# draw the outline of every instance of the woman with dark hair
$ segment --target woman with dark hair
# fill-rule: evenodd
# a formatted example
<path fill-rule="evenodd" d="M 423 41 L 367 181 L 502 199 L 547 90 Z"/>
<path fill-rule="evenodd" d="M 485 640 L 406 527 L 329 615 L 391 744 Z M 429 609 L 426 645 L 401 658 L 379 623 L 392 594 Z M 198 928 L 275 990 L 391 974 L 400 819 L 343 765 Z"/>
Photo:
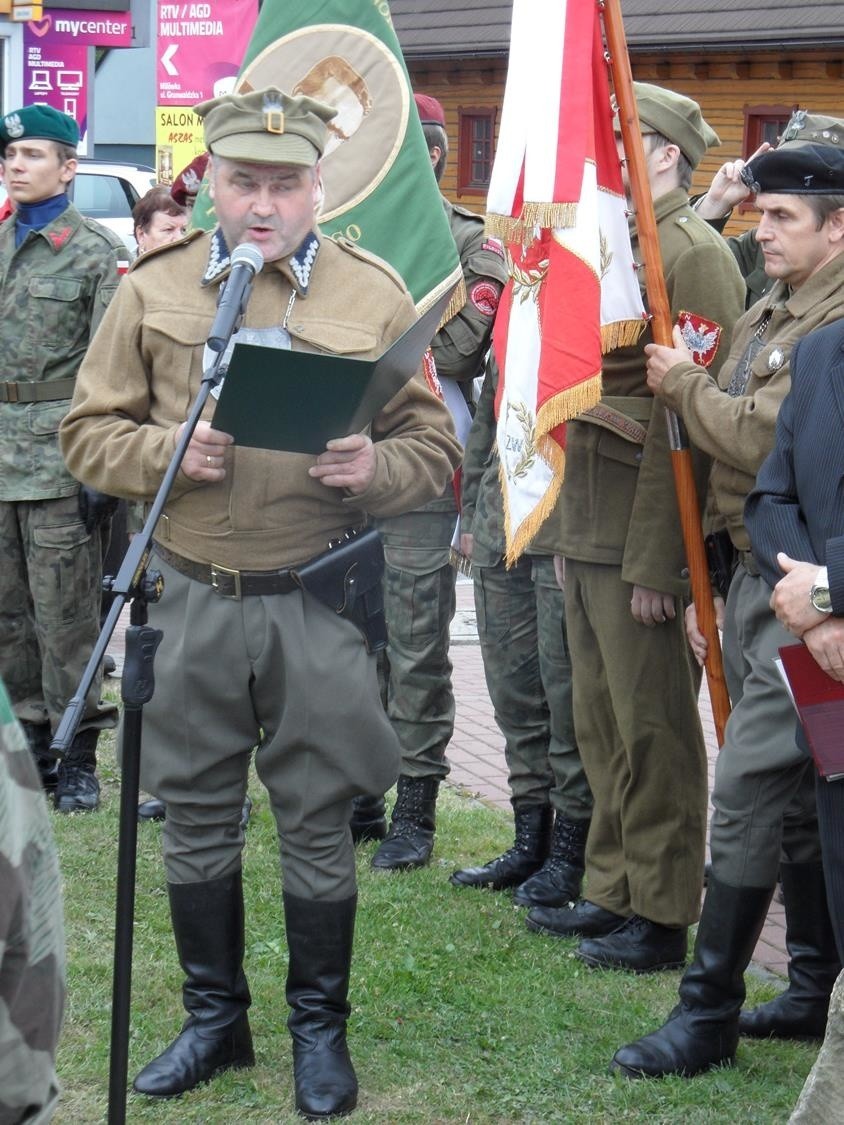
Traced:
<path fill-rule="evenodd" d="M 170 194 L 169 188 L 163 185 L 157 185 L 149 190 L 138 202 L 133 209 L 134 232 L 137 243 L 139 255 L 179 239 L 184 235 L 187 223 L 187 210 L 174 200 Z"/>

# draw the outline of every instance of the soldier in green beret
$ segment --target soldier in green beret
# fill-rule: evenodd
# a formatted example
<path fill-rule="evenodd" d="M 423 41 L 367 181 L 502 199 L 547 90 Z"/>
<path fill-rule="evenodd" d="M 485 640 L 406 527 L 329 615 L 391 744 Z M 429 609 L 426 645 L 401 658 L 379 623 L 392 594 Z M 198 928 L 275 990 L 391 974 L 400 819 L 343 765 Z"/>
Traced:
<path fill-rule="evenodd" d="M 561 492 L 559 542 L 565 561 L 565 606 L 572 665 L 575 732 L 594 801 L 586 854 L 585 898 L 568 907 L 534 907 L 528 914 L 528 928 L 556 936 L 582 935 L 577 953 L 588 965 L 645 972 L 683 965 L 689 926 L 697 920 L 703 874 L 707 799 L 706 755 L 697 706 L 698 677 L 693 670 L 682 621 L 688 581 L 664 412 L 647 387 L 644 349 L 650 337 L 647 331 L 636 345 L 619 348 L 604 357 L 602 403 L 568 425 L 565 484 Z M 668 297 L 673 315 L 710 373 L 717 372 L 726 355 L 726 340 L 743 306 L 744 283 L 721 237 L 691 211 L 687 194 L 692 172 L 706 149 L 718 141 L 695 102 L 670 90 L 636 82 L 635 87 Z M 699 486 L 705 484 L 706 458 L 697 456 Z"/>
<path fill-rule="evenodd" d="M 779 648 L 794 641 L 770 607 L 771 588 L 752 554 L 744 507 L 762 464 L 774 446 L 778 411 L 790 388 L 791 351 L 805 335 L 844 316 L 844 122 L 836 121 L 811 138 L 801 137 L 753 158 L 741 172 L 755 196 L 760 219 L 756 234 L 773 287 L 737 322 L 729 354 L 715 382 L 675 331 L 674 347 L 648 346 L 648 386 L 682 416 L 691 439 L 712 455 L 708 510 L 728 535 L 737 559 L 725 604 L 716 600 L 716 614 L 723 626 L 724 669 L 732 705 L 716 767 L 710 840 L 711 870 L 695 942 L 695 955 L 680 984 L 680 1002 L 660 1029 L 617 1051 L 613 1065 L 630 1077 L 690 1076 L 734 1060 L 739 1037 L 821 1038 L 826 1022 L 830 994 L 840 966 L 827 904 L 812 764 L 796 742 L 794 708 L 775 665 Z M 786 911 L 789 986 L 781 995 L 751 1011 L 740 1011 L 745 995 L 743 976 L 766 918 L 779 870 Z M 702 663 L 707 649 L 690 606 L 687 625 L 694 653 Z"/>
<path fill-rule="evenodd" d="M 255 1062 L 248 1013 L 250 994 L 243 968 L 245 932 L 242 878 L 242 807 L 252 752 L 278 828 L 288 955 L 287 988 L 297 1110 L 311 1120 L 351 1112 L 357 1101 L 357 1081 L 346 1041 L 356 897 L 355 856 L 349 825 L 354 795 L 386 792 L 398 774 L 399 744 L 379 698 L 375 653 L 363 643 L 381 584 L 380 543 L 351 534 L 370 520 L 417 507 L 443 494 L 459 462 L 460 449 L 447 410 L 433 392 L 421 368 L 364 432 L 333 439 L 319 456 L 240 446 L 212 425 L 214 397 L 194 432 L 155 534 L 155 548 L 166 589 L 148 615 L 164 636 L 156 657 L 156 691 L 145 710 L 140 783 L 166 803 L 163 843 L 172 923 L 185 981 L 182 998 L 189 1017 L 173 1042 L 135 1077 L 135 1090 L 154 1097 L 176 1096 L 226 1070 Z M 268 88 L 200 103 L 208 150 L 210 189 L 219 226 L 141 256 L 125 278 L 83 365 L 73 405 L 62 429 L 63 450 L 80 480 L 145 503 L 155 496 L 206 367 L 206 341 L 236 246 L 258 248 L 264 266 L 255 278 L 242 327 L 247 341 L 271 347 L 375 359 L 416 320 L 413 299 L 391 267 L 346 240 L 321 237 L 315 218 L 322 193 L 320 163 L 334 109 L 310 98 Z M 352 605 L 358 573 L 370 576 L 371 587 Z M 304 576 L 325 573 L 319 593 Z"/>
<path fill-rule="evenodd" d="M 111 498 L 83 486 L 67 470 L 58 446 L 58 426 L 69 407 L 79 366 L 118 283 L 118 262 L 128 265 L 128 252 L 116 235 L 78 213 L 65 192 L 77 169 L 78 126 L 72 118 L 48 106 L 33 105 L 5 115 L 0 121 L 0 142 L 4 151 L 6 187 L 17 211 L 0 226 L 0 303 L 5 371 L 0 387 L 0 640 L 0 667 L 17 715 L 25 729 L 44 782 L 60 812 L 96 810 L 99 798 L 95 751 L 99 731 L 116 725 L 116 709 L 99 701 L 101 678 L 92 685 L 77 734 L 60 764 L 48 754 L 52 733 L 78 684 L 99 632 L 102 549 L 113 507 Z"/>

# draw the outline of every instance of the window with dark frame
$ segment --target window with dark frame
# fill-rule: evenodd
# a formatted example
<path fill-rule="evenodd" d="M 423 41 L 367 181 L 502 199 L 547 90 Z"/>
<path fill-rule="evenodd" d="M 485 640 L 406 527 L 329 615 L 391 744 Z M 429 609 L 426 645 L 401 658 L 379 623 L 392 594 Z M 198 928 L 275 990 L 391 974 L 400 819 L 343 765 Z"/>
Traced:
<path fill-rule="evenodd" d="M 765 142 L 775 147 L 792 114 L 799 106 L 777 105 L 744 106 L 744 127 L 741 157 L 746 160 Z M 751 199 L 740 205 L 739 210 L 752 210 L 756 207 Z"/>
<path fill-rule="evenodd" d="M 458 194 L 483 195 L 487 192 L 490 181 L 494 155 L 495 140 L 496 108 L 467 107 L 458 109 L 458 177 L 457 188 Z"/>

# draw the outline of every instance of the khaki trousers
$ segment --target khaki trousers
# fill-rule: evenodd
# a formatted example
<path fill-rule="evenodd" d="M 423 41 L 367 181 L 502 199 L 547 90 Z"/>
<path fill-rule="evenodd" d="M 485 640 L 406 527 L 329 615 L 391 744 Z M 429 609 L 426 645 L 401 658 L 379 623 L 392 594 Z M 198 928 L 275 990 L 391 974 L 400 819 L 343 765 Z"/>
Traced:
<path fill-rule="evenodd" d="M 582 759 L 593 795 L 594 806 L 586 856 L 586 899 L 624 917 L 634 913 L 663 925 L 686 926 L 698 918 L 703 875 L 707 800 L 706 752 L 697 709 L 697 686 L 685 637 L 682 605 L 677 600 L 675 620 L 650 628 L 636 622 L 630 613 L 632 586 L 622 581 L 620 567 L 566 560 L 566 616 L 572 662 L 575 729 Z"/>
<path fill-rule="evenodd" d="M 157 559 L 166 587 L 160 603 L 150 606 L 149 622 L 164 633 L 155 661 L 156 693 L 144 709 L 140 784 L 168 804 L 163 839 L 168 882 L 214 880 L 239 869 L 244 836 L 239 822 L 253 747 L 257 772 L 268 793 L 279 836 L 284 888 L 290 894 L 309 899 L 344 900 L 356 892 L 354 852 L 348 825 L 352 798 L 361 792 L 385 792 L 397 780 L 399 744 L 379 700 L 375 656 L 370 656 L 356 627 L 302 592 L 237 600 L 220 598 L 208 586 L 185 577 Z"/>

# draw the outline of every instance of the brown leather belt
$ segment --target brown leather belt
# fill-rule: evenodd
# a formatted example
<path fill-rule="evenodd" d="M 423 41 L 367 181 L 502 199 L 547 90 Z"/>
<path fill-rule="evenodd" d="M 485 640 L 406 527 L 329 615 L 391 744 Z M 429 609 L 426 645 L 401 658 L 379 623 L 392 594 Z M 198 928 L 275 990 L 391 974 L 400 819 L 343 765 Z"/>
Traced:
<path fill-rule="evenodd" d="M 237 570 L 216 564 L 205 564 L 190 560 L 171 551 L 156 541 L 154 545 L 155 553 L 165 562 L 184 576 L 212 587 L 215 593 L 224 598 L 239 599 L 246 596 L 266 596 L 290 593 L 299 588 L 289 569 L 262 572 Z"/>

